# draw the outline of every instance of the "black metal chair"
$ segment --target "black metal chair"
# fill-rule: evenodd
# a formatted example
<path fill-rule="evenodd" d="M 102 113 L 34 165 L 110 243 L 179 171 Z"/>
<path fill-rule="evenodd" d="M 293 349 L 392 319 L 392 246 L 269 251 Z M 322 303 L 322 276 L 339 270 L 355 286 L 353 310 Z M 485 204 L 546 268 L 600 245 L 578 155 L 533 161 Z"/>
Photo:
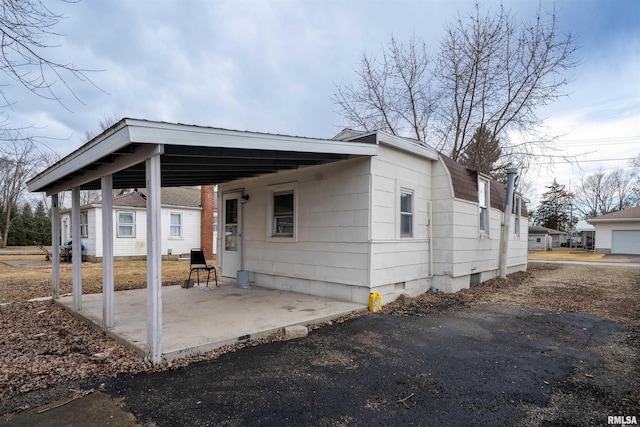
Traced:
<path fill-rule="evenodd" d="M 210 274 L 213 270 L 216 287 L 218 287 L 218 280 L 216 267 L 207 263 L 202 249 L 198 248 L 196 249 L 191 249 L 190 254 L 190 266 L 189 281 L 190 283 L 192 271 L 196 271 L 197 276 L 198 284 L 200 283 L 199 276 L 199 271 L 204 270 L 208 271 L 207 278 L 206 287 L 208 287 L 209 282 Z"/>

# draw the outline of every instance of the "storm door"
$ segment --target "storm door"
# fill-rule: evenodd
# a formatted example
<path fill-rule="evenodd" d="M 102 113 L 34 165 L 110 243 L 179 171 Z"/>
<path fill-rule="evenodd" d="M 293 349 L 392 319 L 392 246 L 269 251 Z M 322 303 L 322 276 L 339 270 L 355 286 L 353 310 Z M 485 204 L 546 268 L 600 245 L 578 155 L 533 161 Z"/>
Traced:
<path fill-rule="evenodd" d="M 239 192 L 223 194 L 222 206 L 223 208 L 222 216 L 223 220 L 222 227 L 223 236 L 222 245 L 222 277 L 236 278 L 237 271 L 241 269 L 242 245 L 241 212 L 241 206 L 240 199 L 243 193 Z"/>

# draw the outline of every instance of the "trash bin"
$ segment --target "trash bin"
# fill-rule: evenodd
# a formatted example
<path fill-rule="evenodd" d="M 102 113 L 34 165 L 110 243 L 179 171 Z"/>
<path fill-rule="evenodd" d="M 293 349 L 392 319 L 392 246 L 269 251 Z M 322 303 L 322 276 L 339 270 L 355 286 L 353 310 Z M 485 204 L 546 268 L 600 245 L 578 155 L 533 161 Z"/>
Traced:
<path fill-rule="evenodd" d="M 239 288 L 248 288 L 249 286 L 249 271 L 245 270 L 238 270 L 237 272 L 236 287 Z"/>

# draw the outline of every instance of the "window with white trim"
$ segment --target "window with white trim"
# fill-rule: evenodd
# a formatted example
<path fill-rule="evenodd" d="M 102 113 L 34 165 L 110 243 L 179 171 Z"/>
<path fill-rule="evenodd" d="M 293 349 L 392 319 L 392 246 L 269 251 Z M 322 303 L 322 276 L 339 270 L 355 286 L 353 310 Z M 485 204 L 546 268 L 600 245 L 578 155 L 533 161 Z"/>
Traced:
<path fill-rule="evenodd" d="M 478 180 L 478 190 L 479 212 L 479 228 L 482 233 L 488 233 L 489 227 L 488 215 L 489 197 L 489 181 L 480 177 Z"/>
<path fill-rule="evenodd" d="M 298 215 L 297 208 L 297 183 L 291 183 L 268 186 L 267 221 L 267 239 L 273 241 L 295 241 L 297 233 L 297 219 Z"/>
<path fill-rule="evenodd" d="M 80 214 L 80 229 L 81 237 L 86 238 L 88 238 L 88 211 L 81 211 Z"/>
<path fill-rule="evenodd" d="M 517 196 L 514 196 L 514 219 L 515 217 L 514 224 L 514 236 L 519 238 L 520 234 L 520 224 L 521 204 L 521 200 L 520 196 L 515 195 Z"/>
<path fill-rule="evenodd" d="M 170 213 L 170 237 L 175 238 L 182 237 L 182 213 Z"/>
<path fill-rule="evenodd" d="M 405 189 L 401 189 L 400 194 L 400 237 L 413 237 L 413 192 Z"/>
<path fill-rule="evenodd" d="M 118 212 L 117 217 L 117 237 L 135 237 L 135 212 Z"/>

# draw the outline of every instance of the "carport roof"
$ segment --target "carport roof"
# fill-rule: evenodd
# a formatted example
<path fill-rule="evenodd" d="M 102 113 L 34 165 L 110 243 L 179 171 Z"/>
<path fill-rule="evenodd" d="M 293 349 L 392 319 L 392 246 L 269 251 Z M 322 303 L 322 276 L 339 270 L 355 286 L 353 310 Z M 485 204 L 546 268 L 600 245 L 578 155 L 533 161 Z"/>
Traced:
<path fill-rule="evenodd" d="M 145 160 L 156 155 L 161 155 L 161 186 L 165 187 L 216 184 L 300 167 L 316 165 L 363 156 L 372 156 L 378 153 L 377 141 L 362 141 L 352 142 L 261 133 L 125 118 L 26 183 L 30 192 L 45 192 L 50 195 L 76 187 L 85 190 L 101 188 L 101 176 L 113 174 L 113 188 L 142 188 L 146 186 Z"/>

